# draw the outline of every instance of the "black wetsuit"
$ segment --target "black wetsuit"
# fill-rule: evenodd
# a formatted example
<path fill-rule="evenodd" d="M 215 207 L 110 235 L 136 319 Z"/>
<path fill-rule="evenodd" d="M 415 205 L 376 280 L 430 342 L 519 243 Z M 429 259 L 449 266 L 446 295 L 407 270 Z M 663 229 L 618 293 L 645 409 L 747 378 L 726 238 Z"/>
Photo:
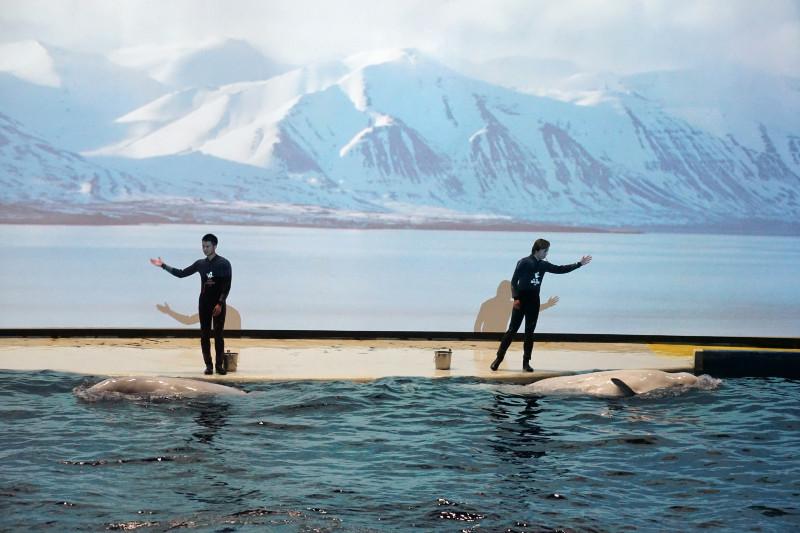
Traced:
<path fill-rule="evenodd" d="M 162 268 L 176 277 L 183 278 L 199 272 L 201 279 L 201 290 L 199 298 L 199 312 L 201 331 L 201 345 L 204 361 L 208 369 L 213 365 L 210 352 L 210 340 L 212 328 L 212 317 L 215 343 L 216 366 L 218 370 L 225 368 L 223 331 L 226 313 L 226 299 L 230 291 L 232 276 L 232 269 L 230 261 L 216 254 L 211 261 L 207 258 L 201 259 L 184 269 L 179 269 L 163 264 Z M 217 317 L 213 317 L 213 311 L 216 304 L 221 304 L 221 312 Z"/>
<path fill-rule="evenodd" d="M 519 260 L 515 269 L 511 282 L 512 297 L 520 302 L 519 309 L 513 308 L 508 328 L 501 341 L 497 354 L 499 361 L 503 358 L 522 322 L 525 318 L 525 336 L 523 350 L 523 365 L 527 365 L 530 361 L 534 343 L 533 335 L 538 319 L 540 303 L 540 289 L 545 273 L 563 274 L 573 271 L 581 266 L 580 262 L 568 265 L 554 265 L 544 260 L 540 260 L 531 255 Z"/>

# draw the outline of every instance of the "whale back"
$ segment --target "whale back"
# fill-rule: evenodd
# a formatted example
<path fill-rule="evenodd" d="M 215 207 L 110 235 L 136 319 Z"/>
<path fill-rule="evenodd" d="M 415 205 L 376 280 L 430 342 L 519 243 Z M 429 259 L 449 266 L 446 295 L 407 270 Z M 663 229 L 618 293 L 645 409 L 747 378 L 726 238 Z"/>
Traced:
<path fill-rule="evenodd" d="M 109 378 L 85 390 L 87 396 L 109 395 L 113 394 L 155 397 L 192 397 L 206 395 L 244 395 L 245 392 L 235 388 L 211 382 L 184 378 L 137 376 L 126 376 Z"/>
<path fill-rule="evenodd" d="M 545 395 L 587 395 L 601 397 L 628 397 L 644 394 L 658 389 L 681 388 L 689 387 L 697 383 L 697 376 L 684 372 L 672 373 L 656 370 L 630 369 L 595 372 L 550 378 L 544 379 L 529 385 L 535 393 Z"/>

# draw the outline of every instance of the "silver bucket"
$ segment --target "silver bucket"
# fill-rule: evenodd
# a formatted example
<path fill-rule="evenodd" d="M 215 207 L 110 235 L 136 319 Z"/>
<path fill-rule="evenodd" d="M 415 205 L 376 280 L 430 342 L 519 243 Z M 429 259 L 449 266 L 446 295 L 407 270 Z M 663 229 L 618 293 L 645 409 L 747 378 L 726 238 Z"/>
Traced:
<path fill-rule="evenodd" d="M 451 349 L 442 349 L 440 350 L 435 350 L 434 360 L 436 369 L 439 370 L 446 370 L 450 369 L 452 353 Z"/>
<path fill-rule="evenodd" d="M 227 372 L 236 372 L 238 367 L 238 356 L 239 356 L 238 352 L 233 352 L 226 350 L 224 354 L 225 359 L 226 363 L 226 368 Z"/>

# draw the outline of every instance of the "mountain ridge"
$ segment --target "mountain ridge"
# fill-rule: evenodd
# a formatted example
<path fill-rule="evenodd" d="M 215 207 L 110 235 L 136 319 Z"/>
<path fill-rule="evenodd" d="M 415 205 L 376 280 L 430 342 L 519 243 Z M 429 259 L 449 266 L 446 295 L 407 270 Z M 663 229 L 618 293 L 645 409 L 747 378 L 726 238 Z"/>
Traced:
<path fill-rule="evenodd" d="M 310 212 L 319 207 L 378 218 L 390 214 L 411 219 L 418 213 L 448 213 L 456 220 L 520 221 L 605 228 L 647 228 L 703 225 L 716 228 L 758 218 L 765 226 L 800 223 L 800 133 L 786 130 L 787 121 L 759 127 L 759 148 L 750 137 L 743 143 L 732 134 L 718 135 L 669 111 L 660 86 L 654 99 L 638 91 L 608 90 L 591 105 L 523 93 L 463 75 L 411 48 L 359 54 L 338 62 L 296 68 L 264 80 L 241 81 L 212 88 L 194 87 L 168 91 L 115 117 L 115 126 L 128 132 L 121 140 L 82 152 L 88 161 L 131 169 L 148 167 L 142 185 L 155 203 L 161 198 L 203 198 L 182 180 L 169 177 L 197 169 L 198 180 L 220 200 L 265 202 L 300 206 Z M 204 172 L 201 159 L 217 170 Z M 14 200 L 13 194 L 4 193 L 4 204 Z M 774 109 L 763 116 L 780 116 Z"/>

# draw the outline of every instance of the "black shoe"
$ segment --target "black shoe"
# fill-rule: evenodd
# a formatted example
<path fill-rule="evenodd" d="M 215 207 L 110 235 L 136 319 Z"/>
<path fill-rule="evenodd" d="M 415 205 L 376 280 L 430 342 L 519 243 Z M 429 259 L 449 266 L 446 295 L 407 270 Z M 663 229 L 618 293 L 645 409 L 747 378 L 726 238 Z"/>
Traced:
<path fill-rule="evenodd" d="M 491 363 L 490 368 L 493 371 L 497 371 L 499 367 L 499 366 L 503 360 L 503 357 L 497 356 L 495 360 Z"/>
<path fill-rule="evenodd" d="M 523 364 L 523 371 L 528 372 L 533 372 L 534 370 L 527 362 Z"/>
<path fill-rule="evenodd" d="M 205 375 L 209 375 L 213 374 L 213 369 L 211 366 L 207 366 L 205 369 L 204 373 Z"/>
<path fill-rule="evenodd" d="M 216 370 L 217 374 L 222 375 L 226 375 L 227 373 L 227 371 L 222 367 L 216 367 Z"/>

